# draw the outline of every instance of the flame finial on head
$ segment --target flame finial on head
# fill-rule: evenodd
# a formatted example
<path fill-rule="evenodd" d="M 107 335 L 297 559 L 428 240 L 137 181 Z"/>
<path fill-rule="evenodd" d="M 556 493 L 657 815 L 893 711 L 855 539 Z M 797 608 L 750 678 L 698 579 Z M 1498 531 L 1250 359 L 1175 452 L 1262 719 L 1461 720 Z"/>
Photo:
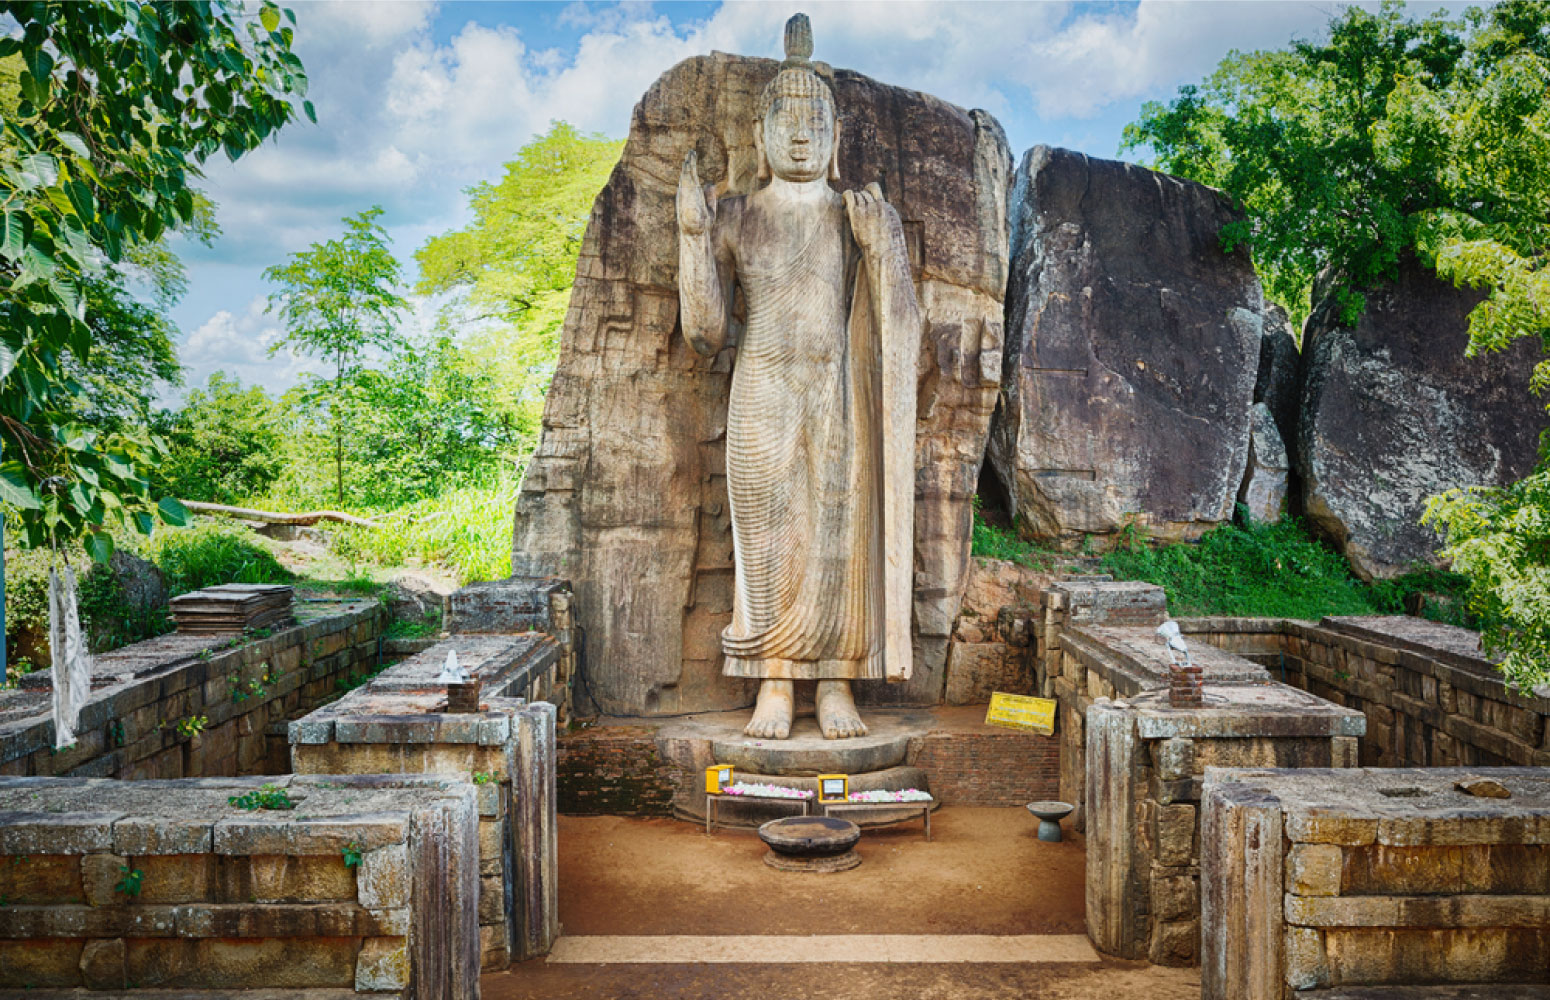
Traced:
<path fill-rule="evenodd" d="M 807 14 L 798 13 L 789 18 L 785 26 L 784 47 L 786 58 L 782 66 L 808 66 L 813 50 L 813 42 L 811 24 Z"/>
<path fill-rule="evenodd" d="M 784 41 L 786 56 L 779 71 L 764 89 L 759 106 L 759 118 L 763 118 L 775 100 L 782 98 L 823 100 L 834 107 L 834 99 L 829 87 L 813 68 L 810 58 L 813 50 L 812 30 L 808 15 L 799 13 L 792 16 L 786 23 Z"/>

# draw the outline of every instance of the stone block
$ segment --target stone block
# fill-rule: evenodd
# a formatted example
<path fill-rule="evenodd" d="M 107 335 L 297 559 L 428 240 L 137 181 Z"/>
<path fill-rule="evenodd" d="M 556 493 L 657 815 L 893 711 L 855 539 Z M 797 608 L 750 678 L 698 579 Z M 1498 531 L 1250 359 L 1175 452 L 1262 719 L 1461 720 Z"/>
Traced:
<path fill-rule="evenodd" d="M 209 817 L 131 817 L 117 821 L 113 827 L 113 849 L 119 854 L 129 856 L 172 854 L 201 854 L 211 851 L 211 821 Z"/>
<path fill-rule="evenodd" d="M 1159 864 L 1174 866 L 1190 864 L 1194 858 L 1196 807 L 1190 804 L 1172 804 L 1157 807 L 1155 811 L 1156 832 L 1155 836 L 1156 858 Z"/>
<path fill-rule="evenodd" d="M 81 880 L 85 898 L 88 904 L 94 906 L 108 906 L 123 902 L 126 898 L 116 894 L 115 886 L 126 877 L 124 870 L 128 865 L 128 860 L 115 854 L 85 854 L 81 859 Z"/>
<path fill-rule="evenodd" d="M 357 871 L 357 897 L 360 905 L 373 908 L 408 907 L 412 880 L 407 844 L 396 844 L 365 852 Z"/>
<path fill-rule="evenodd" d="M 10 811 L 0 811 L 0 855 L 79 854 L 112 850 L 112 826 L 124 815 L 119 812 L 71 812 L 49 813 Z"/>
<path fill-rule="evenodd" d="M 1330 971 L 1325 948 L 1324 934 L 1321 930 L 1304 927 L 1288 926 L 1285 931 L 1285 983 L 1291 990 L 1308 990 L 1324 988 L 1330 985 Z"/>
<path fill-rule="evenodd" d="M 1217 777 L 1224 772 L 1208 772 L 1202 800 L 1201 856 L 1201 983 L 1203 1000 L 1282 1000 L 1284 929 L 1282 913 L 1284 895 L 1283 818 L 1281 801 L 1264 790 Z"/>
<path fill-rule="evenodd" d="M 125 944 L 122 938 L 86 941 L 82 949 L 79 965 L 82 985 L 91 990 L 122 990 L 126 987 Z"/>
<path fill-rule="evenodd" d="M 135 867 L 142 872 L 140 902 L 146 904 L 169 904 L 218 900 L 220 881 L 218 871 L 218 859 L 212 854 L 195 855 L 145 855 L 134 858 Z M 238 898 L 245 900 L 249 896 L 245 894 Z"/>
<path fill-rule="evenodd" d="M 133 938 L 126 940 L 126 968 L 128 981 L 165 988 L 233 989 L 297 989 L 354 986 L 357 945 L 355 938 L 286 939 L 282 938 L 226 939 Z"/>
<path fill-rule="evenodd" d="M 1341 888 L 1343 853 L 1340 847 L 1332 844 L 1294 844 L 1286 855 L 1286 885 L 1288 893 L 1304 896 L 1338 896 Z"/>
<path fill-rule="evenodd" d="M 1338 768 L 1351 768 L 1359 765 L 1359 738 L 1352 736 L 1337 736 L 1331 738 L 1330 756 L 1331 756 L 1330 766 Z"/>
<path fill-rule="evenodd" d="M 1376 817 L 1353 815 L 1346 811 L 1320 807 L 1293 807 L 1288 809 L 1286 819 L 1286 834 L 1293 842 L 1350 845 L 1372 844 L 1377 838 L 1379 821 Z"/>
<path fill-rule="evenodd" d="M 341 852 L 331 855 L 254 855 L 228 861 L 222 867 L 222 900 L 234 902 L 252 901 L 264 903 L 336 900 L 353 900 L 358 898 L 355 873 L 346 866 Z"/>
<path fill-rule="evenodd" d="M 405 841 L 409 824 L 403 814 L 384 813 L 353 816 L 286 819 L 289 813 L 279 812 L 266 815 L 232 817 L 218 821 L 214 826 L 213 849 L 216 854 L 249 855 L 257 854 L 336 855 L 347 845 L 355 845 L 356 849 L 369 850 Z M 328 790 L 320 789 L 309 794 L 329 794 Z"/>
<path fill-rule="evenodd" d="M 1153 763 L 1160 779 L 1173 780 L 1190 777 L 1195 774 L 1195 746 L 1192 740 L 1181 738 L 1172 738 L 1155 742 L 1152 749 Z"/>
<path fill-rule="evenodd" d="M 1151 914 L 1155 920 L 1166 921 L 1187 918 L 1193 919 L 1199 912 L 1199 890 L 1197 878 L 1189 875 L 1153 877 L 1151 884 Z M 1190 952 L 1193 956 L 1193 945 Z"/>
<path fill-rule="evenodd" d="M 0 894 L 11 906 L 20 905 L 80 902 L 84 900 L 79 857 L 72 855 L 39 855 L 28 856 L 0 857 Z"/>
<path fill-rule="evenodd" d="M 354 985 L 357 992 L 377 992 L 408 989 L 410 982 L 410 960 L 406 937 L 378 937 L 364 939 L 357 960 Z"/>
<path fill-rule="evenodd" d="M 57 939 L 53 940 L 0 940 L 0 987 L 8 987 L 14 990 L 49 988 L 70 988 L 80 986 L 82 981 L 80 965 L 85 943 L 80 940 Z"/>
<path fill-rule="evenodd" d="M 480 881 L 479 908 L 479 924 L 495 924 L 505 920 L 505 880 L 501 875 L 491 877 L 482 877 Z"/>
<path fill-rule="evenodd" d="M 1154 916 L 1148 959 L 1152 964 L 1167 966 L 1189 966 L 1196 963 L 1199 947 L 1200 929 L 1196 920 L 1161 921 Z"/>

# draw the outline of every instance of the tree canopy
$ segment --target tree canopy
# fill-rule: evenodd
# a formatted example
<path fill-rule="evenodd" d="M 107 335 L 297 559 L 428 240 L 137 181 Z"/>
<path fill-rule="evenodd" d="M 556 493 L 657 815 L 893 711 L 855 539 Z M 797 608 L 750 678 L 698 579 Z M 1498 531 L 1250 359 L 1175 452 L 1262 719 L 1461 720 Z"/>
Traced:
<path fill-rule="evenodd" d="M 549 130 L 520 149 L 497 183 L 483 182 L 468 189 L 472 224 L 432 238 L 415 254 L 422 273 L 416 290 L 425 295 L 453 293 L 443 312 L 443 323 L 461 331 L 464 348 L 495 372 L 508 397 L 509 416 L 524 433 L 535 434 L 544 395 L 552 372 L 581 244 L 593 202 L 623 150 L 623 142 L 595 133 L 582 133 L 567 123 L 554 121 Z"/>
<path fill-rule="evenodd" d="M 20 33 L 0 39 L 0 91 L 11 80 L 10 99 L 0 102 L 0 451 L 0 498 L 19 511 L 28 545 L 61 544 L 83 536 L 91 556 L 104 561 L 112 552 L 109 519 L 149 533 L 158 509 L 163 519 L 180 524 L 186 513 L 172 497 L 153 503 L 147 469 L 161 448 L 142 423 L 92 421 L 91 407 L 100 403 L 89 382 L 96 337 L 130 327 L 165 338 L 121 291 L 113 269 L 136 262 L 155 273 L 156 255 L 150 249 L 168 229 L 200 226 L 200 206 L 194 186 L 203 163 L 219 151 L 235 160 L 293 118 L 308 81 L 292 47 L 294 15 L 268 2 L 250 10 L 238 2 L 156 3 L 106 0 L 95 3 L 2 2 L 0 9 L 20 26 Z M 121 367 L 147 363 L 143 350 L 126 348 Z M 164 290 L 176 289 L 176 272 L 163 266 Z"/>
<path fill-rule="evenodd" d="M 1202 85 L 1182 87 L 1172 103 L 1147 103 L 1139 120 L 1126 128 L 1123 149 L 1151 149 L 1157 168 L 1221 188 L 1241 202 L 1247 217 L 1222 233 L 1226 245 L 1249 244 L 1267 291 L 1299 321 L 1307 316 L 1314 277 L 1327 270 L 1344 319 L 1352 322 L 1364 306 L 1363 291 L 1394 275 L 1402 255 L 1415 252 L 1445 275 L 1494 287 L 1492 298 L 1474 320 L 1481 329 L 1503 326 L 1487 318 L 1538 309 L 1516 281 L 1521 272 L 1538 273 L 1543 263 L 1536 251 L 1550 234 L 1550 171 L 1545 95 L 1550 78 L 1550 6 L 1528 0 L 1509 0 L 1488 10 L 1471 9 L 1459 20 L 1440 13 L 1414 20 L 1394 1 L 1376 10 L 1348 6 L 1329 24 L 1327 41 L 1296 41 L 1287 50 L 1231 53 Z"/>

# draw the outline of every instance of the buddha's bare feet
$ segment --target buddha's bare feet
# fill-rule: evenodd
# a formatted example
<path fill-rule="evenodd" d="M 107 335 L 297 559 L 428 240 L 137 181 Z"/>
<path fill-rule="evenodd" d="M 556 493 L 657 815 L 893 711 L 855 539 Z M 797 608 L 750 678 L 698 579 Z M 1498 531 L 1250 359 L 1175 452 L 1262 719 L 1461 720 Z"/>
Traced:
<path fill-rule="evenodd" d="M 756 738 L 771 739 L 785 739 L 789 737 L 794 709 L 794 682 L 790 680 L 764 679 L 761 684 L 752 720 L 745 728 L 745 735 Z"/>
<path fill-rule="evenodd" d="M 861 719 L 854 703 L 849 680 L 820 680 L 817 685 L 815 704 L 818 723 L 825 739 L 838 739 L 863 736 L 869 731 Z"/>

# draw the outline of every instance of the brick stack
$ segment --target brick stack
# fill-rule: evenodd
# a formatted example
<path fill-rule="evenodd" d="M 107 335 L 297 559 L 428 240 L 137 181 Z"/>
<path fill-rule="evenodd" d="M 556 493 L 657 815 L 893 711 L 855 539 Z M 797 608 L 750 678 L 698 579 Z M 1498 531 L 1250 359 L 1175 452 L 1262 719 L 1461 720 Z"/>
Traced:
<path fill-rule="evenodd" d="M 1202 684 L 1203 668 L 1192 663 L 1184 665 L 1171 665 L 1168 672 L 1169 678 L 1169 704 L 1176 708 L 1196 708 L 1204 704 Z"/>

